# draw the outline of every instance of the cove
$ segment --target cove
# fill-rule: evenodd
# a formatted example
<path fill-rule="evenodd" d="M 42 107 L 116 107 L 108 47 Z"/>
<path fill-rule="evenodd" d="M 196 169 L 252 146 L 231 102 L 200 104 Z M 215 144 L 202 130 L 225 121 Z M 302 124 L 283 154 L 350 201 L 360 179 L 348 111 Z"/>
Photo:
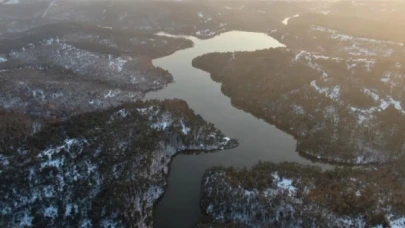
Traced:
<path fill-rule="evenodd" d="M 158 35 L 187 38 L 195 42 L 192 48 L 178 51 L 172 55 L 153 60 L 154 65 L 169 71 L 174 76 L 174 83 L 170 84 L 163 90 L 148 93 L 144 99 L 168 99 L 177 98 L 185 100 L 193 110 L 207 121 L 212 123 L 226 135 L 240 140 L 240 146 L 234 149 L 197 154 L 183 153 L 176 156 L 172 161 L 166 189 L 163 197 L 156 205 L 154 215 L 154 226 L 160 228 L 186 228 L 191 227 L 200 219 L 201 215 L 199 203 L 202 177 L 205 170 L 219 165 L 241 167 L 249 167 L 261 161 L 284 162 L 297 162 L 303 164 L 313 164 L 312 162 L 301 157 L 296 151 L 296 139 L 262 120 L 232 106 L 230 99 L 221 93 L 221 84 L 213 81 L 208 73 L 192 67 L 192 60 L 201 55 L 214 52 L 252 51 L 271 48 L 282 47 L 285 46 L 266 34 L 236 31 L 231 31 L 206 40 L 202 40 L 188 36 L 174 36 L 162 33 Z"/>

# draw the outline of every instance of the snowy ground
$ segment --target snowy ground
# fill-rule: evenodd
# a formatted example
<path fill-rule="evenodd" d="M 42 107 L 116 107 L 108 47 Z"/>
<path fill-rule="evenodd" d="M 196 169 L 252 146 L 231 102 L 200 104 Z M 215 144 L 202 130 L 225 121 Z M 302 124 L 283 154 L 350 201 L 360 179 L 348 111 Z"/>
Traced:
<path fill-rule="evenodd" d="M 88 113 L 61 123 L 50 133 L 46 127 L 14 152 L 19 156 L 18 162 L 15 156 L 0 156 L 2 166 L 1 179 L 5 181 L 0 187 L 0 194 L 5 197 L 0 203 L 3 226 L 15 227 L 38 225 L 63 227 L 68 226 L 83 226 L 106 227 L 110 225 L 128 227 L 134 224 L 138 227 L 153 227 L 151 218 L 153 205 L 164 192 L 165 180 L 171 158 L 180 150 L 211 150 L 237 146 L 237 142 L 226 137 L 219 131 L 194 114 L 182 100 L 172 100 L 170 101 L 151 101 L 144 103 L 129 104 L 97 113 Z"/>
<path fill-rule="evenodd" d="M 313 227 L 382 227 L 387 225 L 393 227 L 401 227 L 405 225 L 404 215 L 394 209 L 391 200 L 398 202 L 401 197 L 392 197 L 390 194 L 396 191 L 403 192 L 395 188 L 387 189 L 383 186 L 372 189 L 374 195 L 365 199 L 363 194 L 368 194 L 365 189 L 374 185 L 374 182 L 368 182 L 368 178 L 378 176 L 373 173 L 349 171 L 337 178 L 335 176 L 338 171 L 331 171 L 327 174 L 313 168 L 285 163 L 278 165 L 270 163 L 260 163 L 250 170 L 243 170 L 219 168 L 207 171 L 204 176 L 203 183 L 203 191 L 201 201 L 202 208 L 207 215 L 212 217 L 213 221 L 207 224 L 201 223 L 201 227 L 220 227 L 225 224 L 232 224 L 238 227 L 306 227 L 309 223 Z M 354 204 L 351 209 L 338 211 L 336 205 L 340 205 L 345 199 L 347 204 Z M 340 198 L 333 199 L 334 190 L 338 194 L 347 194 L 348 199 Z M 382 174 L 380 178 L 372 179 L 380 184 L 385 181 Z M 376 202 L 376 205 L 362 207 L 369 201 Z M 323 189 L 338 185 L 337 189 L 329 189 L 329 193 Z M 379 191 L 387 191 L 391 193 L 378 195 Z M 373 213 L 382 213 L 382 217 Z M 371 222 L 369 216 L 375 216 Z M 393 181 L 399 183 L 401 179 Z M 382 168 L 380 172 L 386 172 Z"/>

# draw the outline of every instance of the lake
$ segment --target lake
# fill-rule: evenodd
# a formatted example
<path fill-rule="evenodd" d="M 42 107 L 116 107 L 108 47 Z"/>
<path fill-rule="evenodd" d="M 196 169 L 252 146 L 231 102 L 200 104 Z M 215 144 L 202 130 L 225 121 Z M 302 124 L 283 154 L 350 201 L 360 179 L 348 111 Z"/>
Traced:
<path fill-rule="evenodd" d="M 292 136 L 287 134 L 275 127 L 247 113 L 232 106 L 230 99 L 221 93 L 221 84 L 213 81 L 208 73 L 192 67 L 192 60 L 200 55 L 215 52 L 252 51 L 285 46 L 266 34 L 236 31 L 221 34 L 211 39 L 203 40 L 188 36 L 175 36 L 162 33 L 158 35 L 187 38 L 194 42 L 194 47 L 179 51 L 171 55 L 154 60 L 153 64 L 169 71 L 173 76 L 175 82 L 168 85 L 165 89 L 147 94 L 145 99 L 168 99 L 177 98 L 185 100 L 192 109 L 203 117 L 206 121 L 211 122 L 226 135 L 240 140 L 240 146 L 234 149 L 197 154 L 183 153 L 176 156 L 172 162 L 168 179 L 168 184 L 164 195 L 155 208 L 154 215 L 154 222 L 156 228 L 175 228 L 192 227 L 199 219 L 201 214 L 199 205 L 201 182 L 204 171 L 215 166 L 224 165 L 222 166 L 249 167 L 261 161 L 284 162 L 298 162 L 302 164 L 315 164 L 301 157 L 296 151 L 296 141 Z"/>

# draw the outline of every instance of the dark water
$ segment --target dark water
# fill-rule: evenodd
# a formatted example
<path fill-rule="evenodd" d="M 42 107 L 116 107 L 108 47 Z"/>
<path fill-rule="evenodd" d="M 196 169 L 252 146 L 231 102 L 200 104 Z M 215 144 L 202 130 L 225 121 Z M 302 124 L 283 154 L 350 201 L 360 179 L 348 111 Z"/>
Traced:
<path fill-rule="evenodd" d="M 201 215 L 199 205 L 200 190 L 202 177 L 205 170 L 217 165 L 247 167 L 261 161 L 283 162 L 281 161 L 298 162 L 304 164 L 311 164 L 312 162 L 299 156 L 296 150 L 296 142 L 293 137 L 285 133 L 273 126 L 243 111 L 237 109 L 232 106 L 229 98 L 222 94 L 219 83 L 212 81 L 209 74 L 205 72 L 192 67 L 191 63 L 194 58 L 207 53 L 217 52 L 250 51 L 284 46 L 266 34 L 232 31 L 208 40 L 200 40 L 194 37 L 184 37 L 194 41 L 195 47 L 179 51 L 169 56 L 154 60 L 153 64 L 167 70 L 173 75 L 175 81 L 166 88 L 160 91 L 147 94 L 146 99 L 162 99 L 179 98 L 185 100 L 193 110 L 207 121 L 211 122 L 228 136 L 240 140 L 240 146 L 234 149 L 194 155 L 181 154 L 175 157 L 171 165 L 168 180 L 168 186 L 162 199 L 155 208 L 154 223 L 156 228 L 165 227 L 175 228 L 192 227 L 199 219 Z"/>

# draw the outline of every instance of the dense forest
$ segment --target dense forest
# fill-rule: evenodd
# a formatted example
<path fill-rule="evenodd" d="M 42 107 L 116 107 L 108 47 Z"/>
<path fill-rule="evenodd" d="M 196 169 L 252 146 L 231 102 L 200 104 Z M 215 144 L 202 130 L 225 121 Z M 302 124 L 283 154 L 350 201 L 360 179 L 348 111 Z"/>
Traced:
<path fill-rule="evenodd" d="M 201 203 L 204 212 L 209 216 L 204 219 L 198 227 L 250 227 L 254 226 L 269 227 L 343 227 L 351 226 L 358 227 L 391 227 L 401 227 L 405 225 L 402 216 L 405 212 L 404 195 L 403 190 L 404 186 L 403 169 L 402 165 L 404 158 L 392 164 L 370 169 L 337 168 L 333 170 L 323 171 L 318 168 L 290 163 L 275 164 L 262 161 L 251 169 L 217 168 L 207 171 L 203 179 L 203 191 Z"/>
<path fill-rule="evenodd" d="M 405 42 L 405 36 L 404 25 L 401 23 L 396 23 L 392 21 L 377 21 L 356 16 L 348 16 L 317 14 L 311 13 L 300 15 L 299 19 L 291 20 L 287 27 L 293 31 L 298 31 L 310 25 L 314 25 L 324 27 L 326 27 L 330 29 L 337 30 L 343 33 L 350 34 L 351 36 L 367 38 L 381 40 L 385 40 L 397 42 Z"/>
<path fill-rule="evenodd" d="M 171 159 L 180 151 L 208 151 L 236 147 L 239 141 L 224 136 L 214 125 L 206 122 L 182 100 L 138 101 L 148 92 L 161 89 L 174 81 L 170 72 L 153 65 L 152 60 L 193 46 L 191 40 L 155 35 L 159 32 L 196 36 L 200 39 L 207 39 L 231 30 L 253 31 L 267 33 L 288 47 L 250 52 L 208 54 L 193 60 L 193 66 L 209 72 L 213 80 L 222 83 L 222 92 L 230 98 L 234 106 L 277 126 L 297 139 L 297 152 L 309 159 L 350 166 L 324 171 L 318 168 L 290 163 L 277 164 L 262 162 L 250 169 L 218 167 L 207 171 L 202 181 L 201 207 L 204 215 L 197 227 L 374 227 L 405 226 L 404 160 L 405 144 L 405 78 L 405 41 L 403 3 L 311 2 L 300 3 L 280 2 L 162 2 L 146 1 L 132 2 L 66 1 L 50 2 L 21 0 L 14 4 L 0 2 L 0 126 L 0 226 L 9 227 L 152 227 L 153 207 L 164 192 Z"/>
<path fill-rule="evenodd" d="M 153 59 L 165 56 L 170 54 L 177 50 L 193 46 L 192 41 L 180 38 L 162 37 L 150 33 L 139 31 L 133 31 L 122 29 L 112 29 L 91 24 L 74 22 L 62 22 L 43 25 L 26 31 L 11 34 L 3 36 L 0 43 L 0 53 L 8 53 L 32 45 L 37 45 L 50 39 L 58 39 L 69 45 L 72 45 L 80 49 L 103 54 L 115 55 L 127 55 L 131 56 L 138 55 L 147 56 Z"/>
<path fill-rule="evenodd" d="M 403 59 L 404 55 L 404 46 L 403 45 L 405 38 L 404 28 L 402 24 L 393 23 L 386 21 L 380 22 L 376 22 L 372 20 L 351 16 L 349 17 L 345 16 L 317 14 L 303 14 L 296 18 L 292 18 L 286 26 L 270 31 L 268 34 L 277 39 L 291 49 L 298 50 L 303 50 L 329 56 L 347 58 L 373 58 L 388 57 L 392 58 Z M 390 32 L 381 32 L 386 30 Z"/>
<path fill-rule="evenodd" d="M 66 118 L 73 115 L 85 112 L 106 109 L 142 97 L 146 92 L 163 88 L 173 80 L 172 74 L 152 65 L 152 59 L 164 56 L 193 45 L 190 40 L 166 37 L 127 31 L 106 29 L 93 25 L 74 23 L 56 23 L 43 26 L 16 34 L 3 37 L 0 43 L 0 55 L 4 60 L 0 62 L 0 88 L 4 93 L 0 94 L 0 106 L 31 115 L 54 118 Z"/>
<path fill-rule="evenodd" d="M 127 227 L 140 226 L 152 226 L 152 209 L 154 204 L 161 195 L 166 184 L 165 178 L 168 173 L 168 164 L 176 152 L 186 150 L 211 150 L 238 146 L 238 142 L 227 138 L 211 124 L 207 123 L 190 109 L 184 101 L 178 100 L 135 102 L 106 110 L 82 114 L 72 117 L 65 121 L 45 124 L 39 132 L 31 133 L 30 125 L 24 117 L 7 118 L 8 113 L 2 113 L 0 142 L 8 141 L 1 148 L 0 194 L 2 198 L 0 205 L 2 209 L 0 224 L 5 227 L 26 226 L 74 226 L 91 225 L 96 227 L 114 225 Z M 20 124 L 13 124 L 16 120 Z"/>
<path fill-rule="evenodd" d="M 324 171 L 319 168 L 291 163 L 275 164 L 263 161 L 250 169 L 216 168 L 208 171 L 204 174 L 201 206 L 205 215 L 196 227 L 404 227 L 405 223 L 403 216 L 405 212 L 403 166 L 405 147 L 403 140 L 405 133 L 404 61 L 404 42 L 403 24 L 387 21 L 388 15 L 377 8 L 370 7 L 358 14 L 340 9 L 338 4 L 318 14 L 306 13 L 290 19 L 286 26 L 272 30 L 268 33 L 288 47 L 249 52 L 219 53 L 206 54 L 193 60 L 193 66 L 210 73 L 212 79 L 220 83 L 222 92 L 230 98 L 233 105 L 258 117 L 294 136 L 297 140 L 297 151 L 304 157 L 318 161 L 342 164 L 342 167 Z M 366 12 L 371 9 L 376 11 L 375 21 Z M 352 3 L 352 8 L 362 8 Z M 351 166 L 366 164 L 370 166 Z"/>
<path fill-rule="evenodd" d="M 160 1 L 123 1 L 118 4 L 108 1 L 101 2 L 93 1 L 86 2 L 64 1 L 58 3 L 58 7 L 51 7 L 44 17 L 40 17 L 47 5 L 43 2 L 26 1 L 18 7 L 9 5 L 2 5 L 0 12 L 0 33 L 25 31 L 46 24 L 60 22 L 75 22 L 93 24 L 106 28 L 117 30 L 135 31 L 151 35 L 158 32 L 164 32 L 175 34 L 193 35 L 202 39 L 206 39 L 231 30 L 238 30 L 264 32 L 282 26 L 281 21 L 286 17 L 308 10 L 305 5 L 291 4 L 284 2 L 271 2 L 267 3 L 257 2 L 210 2 L 186 1 L 182 2 Z M 24 12 L 24 16 L 17 16 Z"/>
<path fill-rule="evenodd" d="M 242 52 L 221 54 L 217 53 L 209 54 L 196 58 L 193 62 L 193 66 L 210 72 L 212 79 L 222 83 L 222 90 L 224 94 L 230 97 L 233 105 L 251 113 L 273 124 L 296 137 L 298 141 L 297 150 L 307 156 L 331 162 L 339 162 L 355 164 L 380 163 L 396 158 L 404 152 L 403 137 L 405 137 L 405 125 L 404 106 L 403 77 L 391 77 L 390 82 L 394 84 L 380 82 L 386 74 L 399 75 L 405 73 L 402 65 L 398 65 L 396 57 L 376 59 L 369 65 L 368 61 L 348 59 L 340 59 L 281 48 L 252 52 Z"/>

